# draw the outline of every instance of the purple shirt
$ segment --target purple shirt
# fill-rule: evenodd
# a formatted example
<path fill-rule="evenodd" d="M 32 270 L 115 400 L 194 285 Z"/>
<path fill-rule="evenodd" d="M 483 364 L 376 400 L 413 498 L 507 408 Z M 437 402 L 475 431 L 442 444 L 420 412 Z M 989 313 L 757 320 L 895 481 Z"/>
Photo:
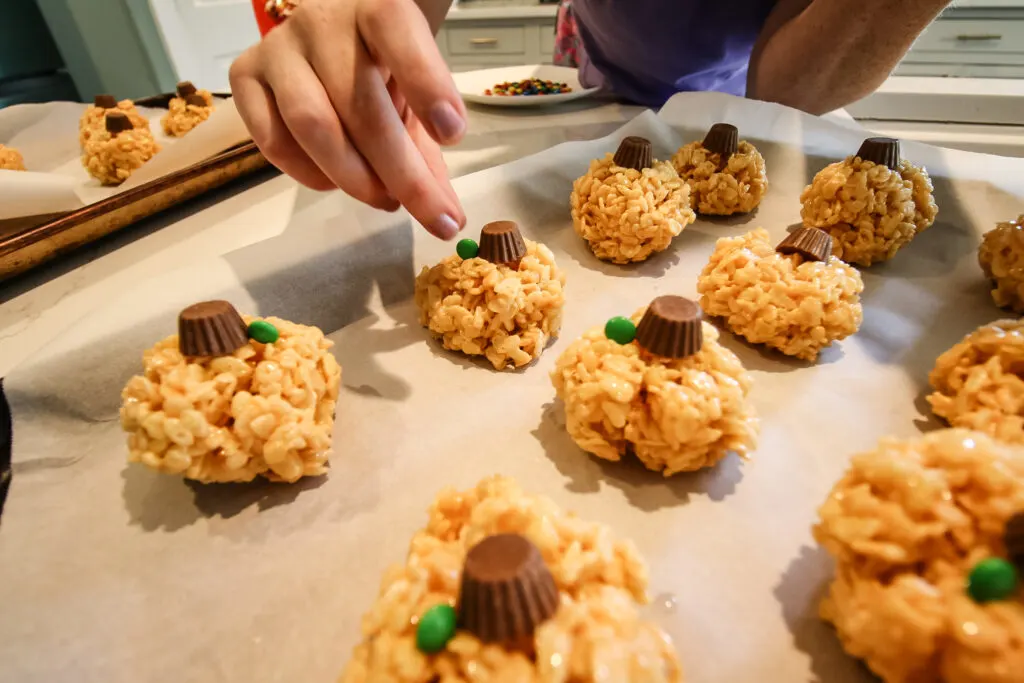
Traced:
<path fill-rule="evenodd" d="M 583 47 L 579 67 L 581 83 L 587 87 L 604 87 L 622 97 L 646 106 L 659 107 L 677 91 L 719 91 L 742 96 L 746 90 L 746 78 L 751 50 L 776 0 L 574 0 L 572 5 Z"/>

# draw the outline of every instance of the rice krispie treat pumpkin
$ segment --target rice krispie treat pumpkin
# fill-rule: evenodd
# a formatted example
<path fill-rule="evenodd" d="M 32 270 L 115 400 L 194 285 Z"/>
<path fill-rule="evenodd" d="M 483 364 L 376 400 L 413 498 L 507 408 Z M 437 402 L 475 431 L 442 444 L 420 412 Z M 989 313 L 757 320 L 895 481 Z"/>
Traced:
<path fill-rule="evenodd" d="M 17 149 L 0 144 L 0 170 L 25 171 L 23 156 Z"/>
<path fill-rule="evenodd" d="M 168 105 L 168 112 L 161 118 L 161 124 L 165 134 L 174 137 L 181 137 L 209 118 L 214 109 L 213 95 L 208 91 L 196 88 L 191 82 L 184 81 L 177 84 L 177 96 L 170 99 Z"/>
<path fill-rule="evenodd" d="M 225 300 L 192 305 L 179 315 L 179 333 L 157 343 L 143 354 L 144 373 L 131 378 L 122 392 L 121 425 L 128 434 L 129 459 L 165 473 L 176 474 L 202 482 L 248 482 L 259 476 L 275 481 L 293 482 L 303 477 L 325 474 L 331 449 L 335 409 L 342 371 L 329 350 L 332 344 L 319 329 L 274 318 L 243 317 Z"/>
<path fill-rule="evenodd" d="M 125 181 L 131 174 L 160 151 L 161 147 L 155 140 L 148 129 L 134 129 L 127 115 L 119 112 L 111 112 L 106 119 L 106 129 L 93 134 L 86 143 L 83 151 L 82 162 L 88 173 L 105 185 L 118 185 Z"/>
<path fill-rule="evenodd" d="M 497 221 L 484 226 L 479 245 L 471 239 L 460 240 L 456 253 L 432 267 L 424 267 L 415 282 L 415 302 L 420 312 L 420 322 L 442 341 L 444 348 L 475 356 L 485 356 L 497 370 L 522 367 L 540 356 L 548 342 L 560 330 L 564 301 L 565 276 L 556 266 L 552 252 L 544 245 L 523 239 L 517 225 L 510 221 Z"/>
<path fill-rule="evenodd" d="M 1018 219 L 999 223 L 997 227 L 985 234 L 979 250 L 979 262 L 985 275 L 992 283 L 992 298 L 998 306 L 1012 310 L 1017 313 L 1024 314 L 1024 213 Z"/>
<path fill-rule="evenodd" d="M 764 158 L 752 144 L 739 140 L 738 129 L 730 124 L 719 123 L 713 125 L 703 140 L 690 143 L 680 148 L 673 157 L 672 164 L 680 176 L 689 184 L 691 191 L 691 205 L 698 213 L 708 215 L 732 215 L 738 213 L 748 213 L 757 207 L 768 189 L 768 183 Z"/>
<path fill-rule="evenodd" d="M 933 186 L 926 170 L 900 158 L 899 141 L 891 138 L 870 138 L 865 140 L 857 154 L 842 161 L 831 164 L 819 172 L 801 194 L 801 217 L 805 225 L 820 228 L 830 233 L 834 240 L 835 255 L 849 263 L 864 266 L 890 259 L 916 236 L 934 223 L 938 211 L 933 195 Z"/>
<path fill-rule="evenodd" d="M 627 454 L 634 454 L 647 468 L 667 475 L 714 466 L 731 451 L 745 458 L 755 446 L 759 423 L 748 395 L 753 382 L 736 356 L 718 343 L 718 330 L 702 321 L 696 303 L 678 296 L 661 296 L 629 318 L 613 317 L 603 328 L 594 328 L 569 346 L 559 359 L 551 376 L 558 397 L 565 403 L 567 431 L 580 448 L 602 459 L 617 461 Z"/>
<path fill-rule="evenodd" d="M 638 606 L 647 602 L 647 569 L 633 543 L 614 538 L 608 528 L 564 512 L 547 498 L 528 495 L 511 479 L 492 476 L 467 491 L 442 490 L 430 510 L 428 524 L 413 537 L 405 563 L 389 569 L 381 583 L 378 599 L 362 622 L 363 637 L 340 679 L 340 683 L 598 683 L 681 683 L 683 676 L 674 647 L 666 634 L 639 617 Z"/>
<path fill-rule="evenodd" d="M 814 536 L 835 560 L 835 576 L 821 605 L 821 616 L 834 625 L 847 653 L 863 660 L 885 683 L 1019 683 L 1024 672 L 1024 587 L 1019 579 L 1024 568 L 1024 447 L 1001 444 L 983 433 L 949 428 L 909 440 L 883 439 L 876 450 L 853 456 L 849 468 L 819 511 L 820 520 L 813 530 Z"/>
<path fill-rule="evenodd" d="M 1005 319 L 980 327 L 939 357 L 930 375 L 930 382 L 935 391 L 927 398 L 934 412 L 953 426 L 968 428 L 988 433 L 998 439 L 1014 443 L 1024 444 L 1024 319 Z"/>
<path fill-rule="evenodd" d="M 93 134 L 105 131 L 105 121 L 107 113 L 118 112 L 127 115 L 134 129 L 142 129 L 148 131 L 150 127 L 148 119 L 141 114 L 132 100 L 128 99 L 117 101 L 112 95 L 96 95 L 94 104 L 87 107 L 80 120 L 79 140 L 83 151 L 86 144 Z"/>
<path fill-rule="evenodd" d="M 640 137 L 626 137 L 614 155 L 592 161 L 586 174 L 576 180 L 569 199 L 575 232 L 587 241 L 594 254 L 600 259 L 619 264 L 644 261 L 654 253 L 665 250 L 671 242 L 696 217 L 690 207 L 690 189 L 669 163 L 652 160 L 652 143 Z"/>
<path fill-rule="evenodd" d="M 860 300 L 863 284 L 859 272 L 832 255 L 832 238 L 817 228 L 802 228 L 792 233 L 776 247 L 772 246 L 767 230 L 759 228 L 745 235 L 719 239 L 708 263 L 699 276 L 697 288 L 701 295 L 700 304 L 707 315 L 722 318 L 732 331 L 754 344 L 764 344 L 794 357 L 814 361 L 822 349 L 853 334 L 859 329 L 863 316 Z"/>

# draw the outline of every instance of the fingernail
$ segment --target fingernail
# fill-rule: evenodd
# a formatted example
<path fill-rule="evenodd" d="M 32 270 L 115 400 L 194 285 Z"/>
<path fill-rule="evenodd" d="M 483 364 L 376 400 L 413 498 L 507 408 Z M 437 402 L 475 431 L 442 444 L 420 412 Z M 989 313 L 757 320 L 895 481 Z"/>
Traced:
<path fill-rule="evenodd" d="M 466 124 L 463 118 L 450 103 L 443 101 L 434 105 L 429 112 L 430 122 L 438 136 L 444 141 L 452 140 L 458 137 L 464 132 Z"/>
<path fill-rule="evenodd" d="M 449 240 L 456 236 L 459 231 L 459 227 L 456 221 L 450 215 L 443 214 L 427 228 L 431 233 L 440 238 L 445 240 Z"/>

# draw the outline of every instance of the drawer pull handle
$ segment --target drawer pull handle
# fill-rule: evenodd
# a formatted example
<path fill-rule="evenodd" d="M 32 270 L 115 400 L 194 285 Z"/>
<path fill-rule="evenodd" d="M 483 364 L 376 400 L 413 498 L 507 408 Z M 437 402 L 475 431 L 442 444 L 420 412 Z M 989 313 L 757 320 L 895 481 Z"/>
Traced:
<path fill-rule="evenodd" d="M 956 36 L 956 40 L 962 42 L 991 41 L 1000 40 L 1004 37 L 999 34 L 961 34 Z"/>
<path fill-rule="evenodd" d="M 488 37 L 486 38 L 474 38 L 470 40 L 470 44 L 478 46 L 495 45 L 498 43 L 498 38 Z"/>

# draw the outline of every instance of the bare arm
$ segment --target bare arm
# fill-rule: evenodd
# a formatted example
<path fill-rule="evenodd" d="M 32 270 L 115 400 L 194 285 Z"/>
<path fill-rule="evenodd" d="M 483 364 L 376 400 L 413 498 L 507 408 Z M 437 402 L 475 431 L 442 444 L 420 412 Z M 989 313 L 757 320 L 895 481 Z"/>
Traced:
<path fill-rule="evenodd" d="M 748 97 L 777 102 L 817 114 L 824 113 L 842 107 L 868 95 L 883 83 L 918 36 L 948 4 L 949 0 L 780 0 L 766 22 L 752 53 L 747 86 Z"/>

